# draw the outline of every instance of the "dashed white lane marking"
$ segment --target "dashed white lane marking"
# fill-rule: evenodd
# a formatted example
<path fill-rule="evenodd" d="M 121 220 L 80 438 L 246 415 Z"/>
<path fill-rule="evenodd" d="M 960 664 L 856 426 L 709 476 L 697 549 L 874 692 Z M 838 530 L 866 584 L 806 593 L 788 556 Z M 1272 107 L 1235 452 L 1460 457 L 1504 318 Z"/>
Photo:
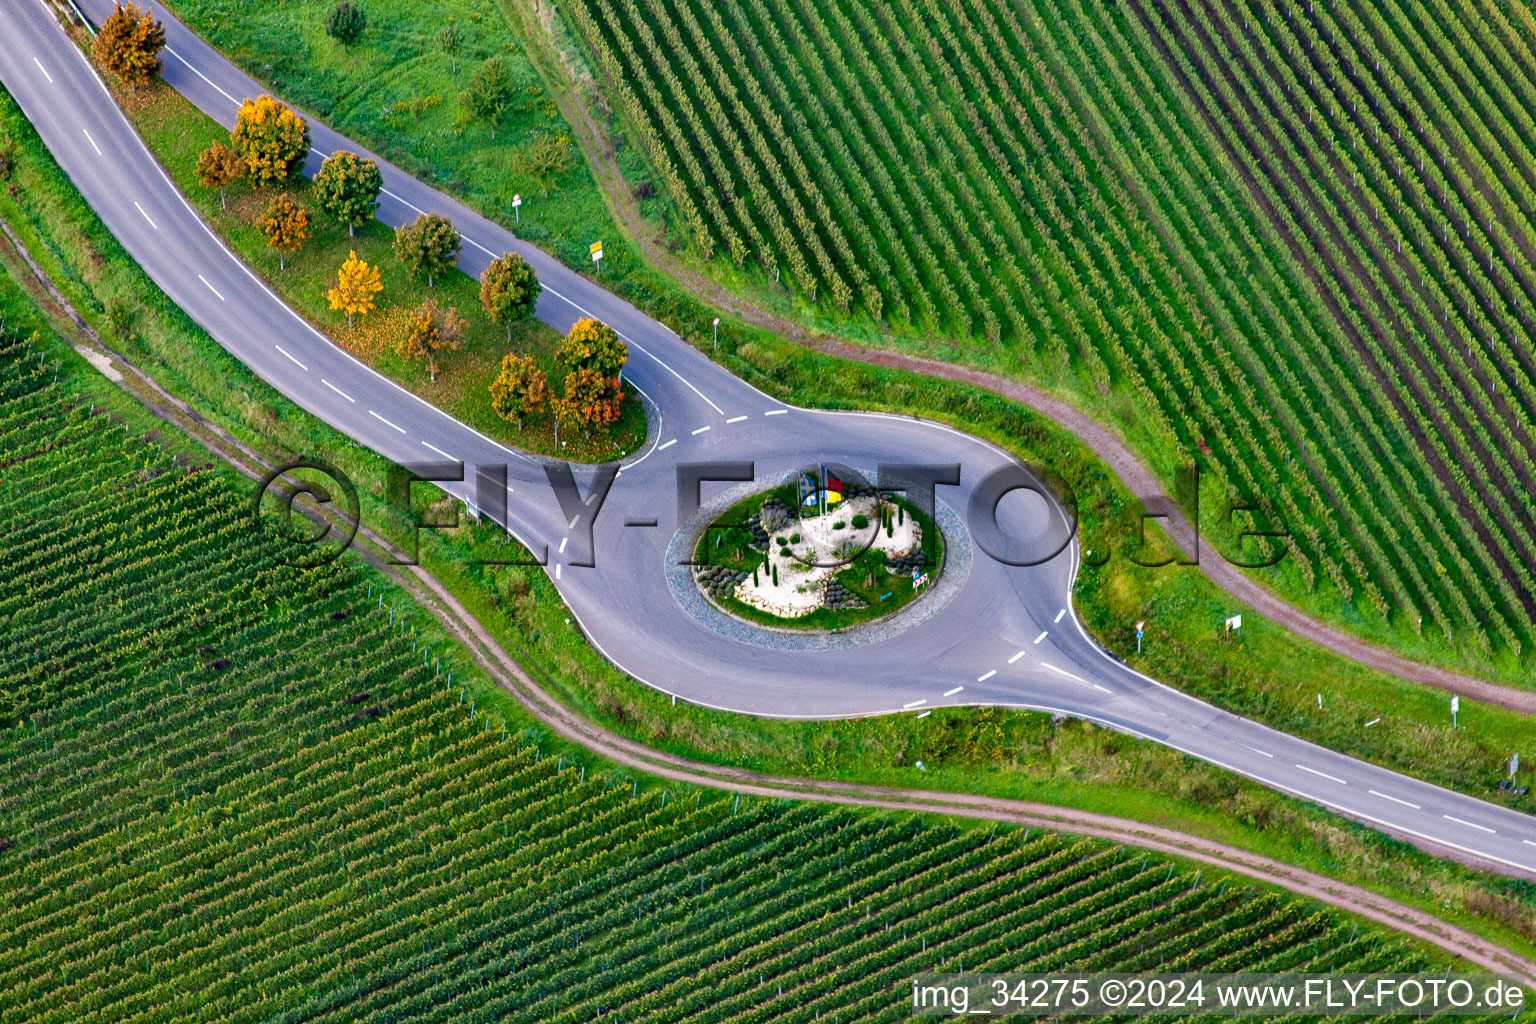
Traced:
<path fill-rule="evenodd" d="M 202 275 L 198 273 L 199 280 L 207 286 L 212 293 L 222 301 L 226 301 L 223 295 Z"/>
<path fill-rule="evenodd" d="M 1048 631 L 1043 631 L 1034 639 L 1033 643 L 1036 645 L 1040 644 L 1048 635 Z"/>
<path fill-rule="evenodd" d="M 660 451 L 670 447 L 677 443 L 677 439 L 674 438 L 658 446 L 657 450 Z"/>
<path fill-rule="evenodd" d="M 1053 621 L 1053 623 L 1059 623 L 1066 614 L 1066 609 L 1064 608 L 1059 611 L 1057 615 Z"/>
<path fill-rule="evenodd" d="M 573 530 L 580 517 L 580 513 L 578 513 L 568 522 L 568 530 Z"/>
<path fill-rule="evenodd" d="M 566 548 L 569 538 L 567 537 L 563 537 L 560 543 L 559 548 L 557 553 L 563 554 Z"/>
<path fill-rule="evenodd" d="M 1113 692 L 1107 688 L 1095 683 L 1093 685 L 1094 689 L 1107 693 Z"/>
<path fill-rule="evenodd" d="M 957 686 L 941 694 L 945 697 L 951 697 L 963 691 L 964 687 L 962 686 Z"/>
<path fill-rule="evenodd" d="M 86 128 L 82 127 L 82 131 L 95 152 L 99 157 L 104 155 Z"/>
<path fill-rule="evenodd" d="M 277 350 L 296 365 L 307 372 L 308 367 L 284 349 L 281 345 L 273 345 Z"/>
<path fill-rule="evenodd" d="M 906 709 L 913 708 L 927 703 L 927 699 L 920 699 L 905 704 L 902 706 Z"/>
<path fill-rule="evenodd" d="M 997 670 L 993 669 L 978 677 L 977 682 L 984 682 L 997 674 Z"/>
<path fill-rule="evenodd" d="M 356 402 L 351 396 L 342 391 L 329 381 L 322 378 L 322 383 L 336 393 L 348 401 L 354 403 Z"/>
<path fill-rule="evenodd" d="M 710 430 L 712 428 L 708 425 L 696 429 L 691 432 L 694 436 Z"/>
<path fill-rule="evenodd" d="M 191 70 L 200 78 L 217 91 L 232 103 L 238 106 L 240 102 L 215 83 L 173 49 L 165 46 L 165 52 L 169 53 Z"/>
<path fill-rule="evenodd" d="M 1420 805 L 1372 789 L 1367 791 L 1372 795 L 1403 805 L 1416 810 L 1423 810 Z"/>
<path fill-rule="evenodd" d="M 785 409 L 777 409 L 765 411 L 764 415 L 769 416 L 782 415 L 787 414 L 789 410 Z"/>
<path fill-rule="evenodd" d="M 925 710 L 914 717 L 920 719 L 928 717 L 933 712 L 930 710 Z"/>
<path fill-rule="evenodd" d="M 1265 750 L 1245 744 L 1240 744 L 1247 749 L 1266 757 L 1273 759 L 1275 755 Z"/>
<path fill-rule="evenodd" d="M 1026 651 L 1020 649 L 1018 652 L 1008 659 L 1008 664 L 1012 665 L 1026 655 Z"/>
<path fill-rule="evenodd" d="M 732 424 L 746 420 L 748 417 L 745 415 L 741 415 L 726 420 L 726 424 Z"/>
<path fill-rule="evenodd" d="M 1523 844 L 1531 846 L 1536 847 L 1536 841 L 1528 840 L 1523 840 Z"/>
<path fill-rule="evenodd" d="M 1298 763 L 1294 766 L 1308 773 L 1322 777 L 1343 785 L 1348 785 L 1347 781 L 1337 777 L 1320 771 Z"/>
<path fill-rule="evenodd" d="M 555 576 L 557 581 L 561 579 L 562 564 L 557 564 L 555 568 Z"/>
<path fill-rule="evenodd" d="M 404 429 L 372 410 L 369 410 L 369 414 L 380 421 L 384 423 L 388 426 L 403 434 L 407 432 Z"/>
<path fill-rule="evenodd" d="M 1442 817 L 1447 820 L 1475 829 L 1491 834 L 1496 834 L 1496 830 L 1492 828 L 1452 816 L 1444 813 Z"/>
<path fill-rule="evenodd" d="M 50 84 L 54 84 L 54 81 L 49 74 L 38 58 L 34 56 L 34 62 L 39 69 L 44 75 Z"/>
<path fill-rule="evenodd" d="M 150 224 L 153 229 L 158 230 L 158 227 L 149 215 L 137 201 L 134 201 L 134 204 L 146 221 Z"/>
<path fill-rule="evenodd" d="M 452 461 L 456 462 L 460 461 L 448 453 L 426 441 L 422 441 L 422 445 Z"/>
<path fill-rule="evenodd" d="M 1092 685 L 1088 680 L 1048 663 L 1041 662 L 1042 667 L 1046 669 L 1067 677 L 1083 685 Z"/>

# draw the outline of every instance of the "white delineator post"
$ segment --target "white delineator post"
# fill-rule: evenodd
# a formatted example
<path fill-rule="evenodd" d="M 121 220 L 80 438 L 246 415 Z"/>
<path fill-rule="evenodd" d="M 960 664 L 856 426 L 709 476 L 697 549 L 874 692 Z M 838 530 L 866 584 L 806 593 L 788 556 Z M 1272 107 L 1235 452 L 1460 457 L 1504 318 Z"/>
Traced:
<path fill-rule="evenodd" d="M 522 201 L 520 194 L 514 194 L 512 202 L 516 218 L 516 222 L 520 225 L 520 208 Z"/>

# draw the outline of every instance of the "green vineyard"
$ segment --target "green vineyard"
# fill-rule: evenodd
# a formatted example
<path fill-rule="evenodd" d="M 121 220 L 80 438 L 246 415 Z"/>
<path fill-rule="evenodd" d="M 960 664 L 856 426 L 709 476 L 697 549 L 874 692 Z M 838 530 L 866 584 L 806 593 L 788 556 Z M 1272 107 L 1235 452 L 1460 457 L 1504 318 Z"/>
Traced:
<path fill-rule="evenodd" d="M 1257 504 L 1290 527 L 1296 585 L 1327 591 L 1400 629 L 1442 636 L 1466 657 L 1528 656 L 1536 639 L 1533 417 L 1533 208 L 1531 12 L 1483 0 L 1454 10 L 1443 1 L 1221 5 L 1154 0 L 1132 3 L 898 0 L 728 0 L 574 0 L 563 8 L 695 252 L 789 284 L 823 308 L 858 312 L 903 331 L 960 338 L 990 365 L 1066 370 L 1098 395 L 1123 394 L 1140 431 L 1207 465 L 1229 496 Z"/>
<path fill-rule="evenodd" d="M 305 571 L 286 568 L 248 523 L 246 495 L 216 472 L 172 456 L 75 396 L 31 340 L 0 340 L 0 693 L 4 700 L 0 791 L 0 1021 L 277 1021 L 900 1020 L 910 976 L 922 969 L 1419 969 L 1426 957 L 1378 932 L 1286 895 L 1210 879 L 1137 851 L 1045 833 L 942 825 L 701 792 L 651 791 L 528 748 L 474 705 L 393 615 L 370 574 L 346 563 Z"/>

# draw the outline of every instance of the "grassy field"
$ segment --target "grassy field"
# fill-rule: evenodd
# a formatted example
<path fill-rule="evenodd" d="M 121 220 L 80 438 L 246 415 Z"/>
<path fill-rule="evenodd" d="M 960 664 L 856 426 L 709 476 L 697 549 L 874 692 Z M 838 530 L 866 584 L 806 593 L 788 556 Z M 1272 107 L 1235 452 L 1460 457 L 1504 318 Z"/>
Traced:
<path fill-rule="evenodd" d="M 619 422 L 590 436 L 567 429 L 557 450 L 553 416 L 546 412 L 529 415 L 522 431 L 493 412 L 488 389 L 508 351 L 532 356 L 558 392 L 563 373 L 553 358 L 561 336 L 536 319 L 512 325 L 511 333 L 491 322 L 480 307 L 478 282 L 454 270 L 430 287 L 412 277 L 393 255 L 393 231 L 373 220 L 350 237 L 345 227 L 326 215 L 312 198 L 313 185 L 304 178 L 287 190 L 309 210 L 312 236 L 297 255 L 287 255 L 285 269 L 256 224 L 274 189 L 255 190 L 242 182 L 227 188 L 228 210 L 223 209 L 218 190 L 199 185 L 196 168 L 197 154 L 215 140 L 227 142 L 228 133 L 168 87 L 158 84 L 136 92 L 113 88 L 131 121 L 180 189 L 235 252 L 311 323 L 383 374 L 485 434 L 511 446 L 580 461 L 608 461 L 637 448 L 646 438 L 646 415 L 637 393 L 630 387 Z M 396 351 L 410 313 L 428 296 L 457 311 L 467 323 L 459 350 L 441 353 L 435 380 L 424 363 L 408 359 Z M 335 284 L 337 270 L 351 251 L 380 270 L 384 287 L 377 297 L 377 308 L 348 327 L 346 314 L 331 310 L 323 294 Z M 125 328 L 135 327 L 130 315 Z"/>
<path fill-rule="evenodd" d="M 1198 457 L 1214 478 L 1215 503 L 1249 499 L 1291 527 L 1293 555 L 1264 581 L 1360 632 L 1488 671 L 1528 676 L 1533 627 L 1532 453 L 1524 438 L 1536 403 L 1531 348 L 1530 161 L 1524 78 L 1512 73 L 1528 56 L 1529 14 L 1478 3 L 1463 14 L 1415 1 L 1358 14 L 1270 3 L 1209 13 L 1189 4 L 851 2 L 574 0 L 561 8 L 658 186 L 672 201 L 674 235 L 722 281 L 815 323 L 850 321 L 858 333 L 1053 386 L 1120 427 L 1167 480 L 1176 464 Z"/>
<path fill-rule="evenodd" d="M 1417 970 L 1437 963 L 1409 945 L 1304 901 L 1110 845 L 1046 833 L 972 827 L 638 786 L 527 745 L 519 726 L 478 707 L 456 653 L 395 609 L 401 597 L 380 575 L 344 559 L 322 569 L 291 570 L 246 521 L 247 492 L 222 469 L 187 458 L 185 439 L 144 437 L 146 414 L 96 408 L 82 361 L 32 330 L 38 321 L 0 274 L 0 451 L 13 453 L 0 476 L 5 576 L 0 581 L 0 684 L 6 728 L 0 734 L 0 929 L 20 940 L 0 951 L 1 1021 L 458 1019 L 579 1020 L 614 1011 L 661 1021 L 772 1012 L 853 1020 L 904 1020 L 905 981 L 916 971 L 960 963 L 974 969 Z"/>
<path fill-rule="evenodd" d="M 1047 716 L 974 711 L 943 712 L 919 723 L 905 716 L 853 722 L 786 723 L 676 706 L 611 669 L 575 632 L 551 583 L 539 573 L 494 573 L 472 564 L 475 544 L 496 542 L 470 531 L 446 538 L 431 530 L 421 549 L 428 565 L 550 690 L 592 718 L 645 743 L 710 761 L 781 772 L 1002 795 L 1115 814 L 1218 838 L 1382 891 L 1523 949 L 1535 949 L 1536 892 L 1530 885 L 1477 875 L 1156 746 Z M 1134 648 L 1124 627 L 1139 616 L 1152 619 L 1144 667 L 1167 681 L 1324 743 L 1489 798 L 1508 746 L 1528 734 L 1528 723 L 1493 709 L 1464 707 L 1461 732 L 1446 730 L 1444 696 L 1348 664 L 1254 617 L 1240 643 L 1217 643 L 1222 618 L 1236 609 L 1198 573 L 1167 569 L 1152 577 L 1117 559 L 1098 582 L 1085 579 L 1076 603 L 1091 627 L 1122 653 Z M 366 523 L 403 539 L 401 516 L 383 502 L 385 463 L 286 402 L 221 349 L 143 276 L 66 181 L 8 97 L 0 93 L 0 145 L 15 157 L 0 213 L 69 300 L 97 328 L 108 333 L 113 304 L 147 311 L 137 331 L 113 344 L 209 419 L 260 451 L 320 454 L 345 470 L 359 486 Z M 769 335 L 732 330 L 725 337 L 730 368 L 764 388 L 812 405 L 913 410 L 981 434 L 1036 462 L 1062 467 L 1082 500 L 1091 546 L 1125 515 L 1129 499 L 1091 454 L 1047 421 L 988 392 L 817 356 Z M 508 695 L 482 684 L 476 698 L 512 720 L 520 713 Z M 1330 715 L 1314 714 L 1311 690 L 1326 686 Z M 688 307 L 672 293 L 681 313 L 668 321 L 683 330 Z M 914 760 L 925 759 L 933 768 L 919 776 Z M 1378 728 L 1363 725 L 1386 711 Z"/>

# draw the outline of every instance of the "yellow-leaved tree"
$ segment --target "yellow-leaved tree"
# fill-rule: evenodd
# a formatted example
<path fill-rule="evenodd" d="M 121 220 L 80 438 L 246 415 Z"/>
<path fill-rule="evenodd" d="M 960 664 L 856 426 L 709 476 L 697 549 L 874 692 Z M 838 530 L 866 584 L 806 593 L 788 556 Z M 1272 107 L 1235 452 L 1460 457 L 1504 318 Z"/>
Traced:
<path fill-rule="evenodd" d="M 306 121 L 285 104 L 265 93 L 254 100 L 246 99 L 238 109 L 236 125 L 230 135 L 231 146 L 244 162 L 252 185 L 258 187 L 283 185 L 298 176 L 310 147 L 309 128 Z"/>
<path fill-rule="evenodd" d="M 374 297 L 383 287 L 379 269 L 360 259 L 352 250 L 339 269 L 336 285 L 325 293 L 332 310 L 343 311 L 347 314 L 349 328 L 353 326 L 354 315 L 368 314 L 374 307 Z"/>

